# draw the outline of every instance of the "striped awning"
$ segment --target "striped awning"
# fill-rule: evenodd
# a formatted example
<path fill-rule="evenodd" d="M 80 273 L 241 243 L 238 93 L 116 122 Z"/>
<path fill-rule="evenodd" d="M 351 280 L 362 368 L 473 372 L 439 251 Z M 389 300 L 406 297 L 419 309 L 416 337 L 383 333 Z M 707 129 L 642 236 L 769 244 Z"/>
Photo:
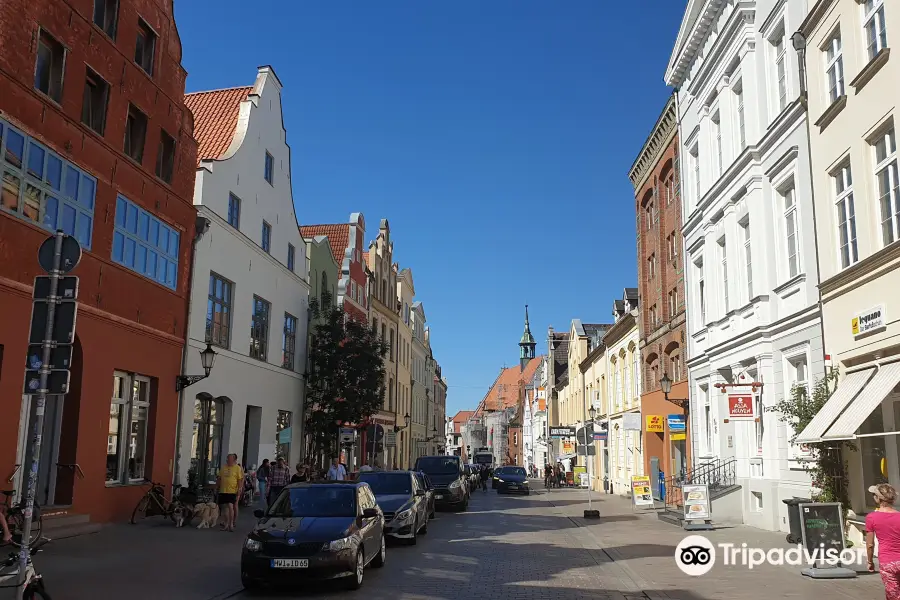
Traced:
<path fill-rule="evenodd" d="M 800 434 L 794 442 L 798 444 L 805 444 L 821 442 L 825 434 L 863 389 L 875 373 L 875 368 L 874 367 L 847 374 L 825 405 Z"/>
<path fill-rule="evenodd" d="M 891 393 L 900 381 L 900 361 L 879 367 L 874 376 L 829 429 L 825 433 L 822 437 L 824 441 L 854 439 L 859 429 L 870 415 L 876 410 L 880 408 L 883 400 Z"/>

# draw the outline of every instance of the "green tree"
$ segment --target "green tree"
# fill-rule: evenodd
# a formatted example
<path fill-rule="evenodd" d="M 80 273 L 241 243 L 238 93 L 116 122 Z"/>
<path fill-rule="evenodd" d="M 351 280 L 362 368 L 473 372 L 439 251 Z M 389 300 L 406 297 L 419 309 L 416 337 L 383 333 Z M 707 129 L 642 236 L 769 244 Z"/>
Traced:
<path fill-rule="evenodd" d="M 338 430 L 341 423 L 361 423 L 376 412 L 382 405 L 385 376 L 383 359 L 388 349 L 387 344 L 367 324 L 346 318 L 343 309 L 334 305 L 330 295 L 326 291 L 321 300 L 314 298 L 310 306 L 313 328 L 309 346 L 309 366 L 307 374 L 307 391 L 306 432 L 309 437 L 310 457 L 337 449 Z"/>
<path fill-rule="evenodd" d="M 810 458 L 799 459 L 805 471 L 810 474 L 813 487 L 819 490 L 815 495 L 814 500 L 824 502 L 840 502 L 846 511 L 849 507 L 849 499 L 847 491 L 847 469 L 843 455 L 843 448 L 856 449 L 851 443 L 839 441 L 825 441 L 810 444 Z M 832 371 L 814 383 L 811 395 L 805 386 L 793 386 L 790 396 L 781 400 L 771 409 L 778 412 L 780 420 L 791 425 L 796 433 L 790 440 L 793 444 L 798 436 L 825 405 L 837 386 L 837 371 Z"/>

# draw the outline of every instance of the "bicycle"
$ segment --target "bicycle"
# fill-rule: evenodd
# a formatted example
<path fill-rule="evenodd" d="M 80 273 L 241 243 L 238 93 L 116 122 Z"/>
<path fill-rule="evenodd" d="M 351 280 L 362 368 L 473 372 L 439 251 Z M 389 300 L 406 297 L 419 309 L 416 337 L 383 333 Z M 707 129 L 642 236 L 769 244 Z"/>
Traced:
<path fill-rule="evenodd" d="M 150 489 L 138 502 L 131 516 L 130 523 L 136 525 L 138 518 L 143 519 L 154 516 L 161 516 L 170 518 L 175 524 L 176 520 L 175 512 L 179 507 L 186 511 L 185 520 L 189 524 L 192 506 L 188 506 L 182 502 L 180 495 L 182 486 L 178 485 L 173 486 L 173 496 L 171 500 L 165 497 L 164 484 L 153 482 Z"/>
<path fill-rule="evenodd" d="M 40 551 L 42 546 L 51 541 L 47 538 L 40 538 L 35 544 L 29 548 L 29 555 L 26 566 L 25 587 L 23 596 L 24 600 L 52 600 L 45 588 L 43 578 L 35 569 L 32 558 Z M 10 552 L 8 556 L 0 565 L 0 589 L 7 588 L 18 588 L 18 572 L 19 556 L 17 552 Z M 21 548 L 20 544 L 13 542 L 12 545 Z"/>
<path fill-rule="evenodd" d="M 7 523 L 13 536 L 13 539 L 21 542 L 24 528 L 25 518 L 25 501 L 23 500 L 13 506 L 12 499 L 15 494 L 15 490 L 0 490 L 0 492 L 5 498 L 3 503 L 3 507 L 6 515 Z M 42 515 L 38 503 L 34 501 L 32 511 L 32 524 L 29 539 L 31 545 L 41 538 L 42 526 Z"/>

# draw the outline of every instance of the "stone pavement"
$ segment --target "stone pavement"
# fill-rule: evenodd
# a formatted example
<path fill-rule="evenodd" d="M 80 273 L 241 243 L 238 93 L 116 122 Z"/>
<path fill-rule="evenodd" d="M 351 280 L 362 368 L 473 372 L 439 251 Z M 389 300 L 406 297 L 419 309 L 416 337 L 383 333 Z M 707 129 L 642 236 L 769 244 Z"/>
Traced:
<path fill-rule="evenodd" d="M 593 493 L 593 508 L 600 510 L 601 519 L 584 520 L 582 511 L 587 508 L 587 492 L 582 490 L 553 490 L 546 491 L 546 497 L 552 505 L 549 513 L 568 518 L 579 526 L 585 547 L 596 549 L 615 561 L 651 598 L 757 600 L 763 595 L 774 594 L 779 598 L 827 600 L 868 599 L 885 598 L 879 574 L 862 573 L 854 580 L 814 580 L 800 575 L 798 567 L 765 565 L 752 569 L 722 565 L 719 557 L 711 573 L 698 577 L 689 577 L 679 570 L 674 560 L 675 547 L 685 536 L 692 534 L 702 535 L 715 544 L 732 543 L 739 548 L 742 543 L 755 548 L 790 548 L 783 533 L 770 532 L 744 526 L 724 527 L 711 532 L 686 532 L 675 526 L 659 521 L 654 511 L 632 511 L 630 498 Z"/>

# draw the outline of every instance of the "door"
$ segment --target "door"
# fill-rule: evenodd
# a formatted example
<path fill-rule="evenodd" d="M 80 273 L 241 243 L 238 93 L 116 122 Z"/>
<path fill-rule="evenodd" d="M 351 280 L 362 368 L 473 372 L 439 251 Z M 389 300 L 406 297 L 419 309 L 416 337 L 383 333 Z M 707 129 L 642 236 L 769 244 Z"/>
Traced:
<path fill-rule="evenodd" d="M 191 465 L 188 475 L 188 488 L 193 489 L 198 489 L 215 484 L 222 458 L 222 442 L 224 418 L 224 401 L 208 398 L 196 398 L 194 407 L 193 442 L 191 458 Z"/>
<path fill-rule="evenodd" d="M 660 488 L 660 472 L 659 465 L 660 461 L 659 458 L 654 456 L 650 460 L 650 478 L 652 495 L 655 500 L 659 501 L 663 500 Z"/>
<path fill-rule="evenodd" d="M 672 473 L 681 477 L 684 478 L 686 469 L 685 466 L 685 440 L 677 440 L 672 442 Z"/>
<path fill-rule="evenodd" d="M 56 495 L 57 469 L 60 435 L 62 423 L 64 396 L 54 396 L 46 397 L 42 432 L 41 453 L 37 473 L 37 482 L 35 501 L 42 506 L 52 505 Z M 19 462 L 21 466 L 18 473 L 20 497 L 24 497 L 27 480 L 25 476 L 30 470 L 34 443 L 34 426 L 36 419 L 37 396 L 25 396 L 28 413 L 27 425 L 20 430 L 20 445 L 23 450 Z"/>

